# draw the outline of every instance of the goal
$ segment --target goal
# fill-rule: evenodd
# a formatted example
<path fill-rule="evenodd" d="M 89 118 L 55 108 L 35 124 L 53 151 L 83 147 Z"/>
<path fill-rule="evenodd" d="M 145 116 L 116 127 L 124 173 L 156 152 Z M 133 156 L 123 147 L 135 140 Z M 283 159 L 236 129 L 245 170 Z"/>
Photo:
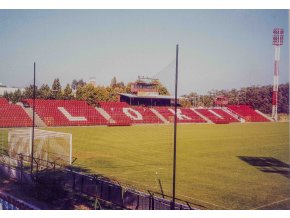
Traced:
<path fill-rule="evenodd" d="M 57 163 L 57 164 L 68 165 L 72 164 L 72 134 L 60 132 L 43 130 L 39 129 L 34 129 L 34 141 L 33 154 L 34 158 Z M 20 128 L 18 129 L 9 129 L 8 134 L 8 151 L 10 156 L 14 157 L 20 154 L 28 156 L 31 156 L 32 148 L 32 128 Z"/>

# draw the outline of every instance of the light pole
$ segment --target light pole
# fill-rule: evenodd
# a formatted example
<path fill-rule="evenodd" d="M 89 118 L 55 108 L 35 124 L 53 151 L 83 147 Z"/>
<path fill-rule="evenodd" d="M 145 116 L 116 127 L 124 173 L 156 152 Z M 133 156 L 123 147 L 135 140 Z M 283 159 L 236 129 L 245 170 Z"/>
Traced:
<path fill-rule="evenodd" d="M 171 209 L 174 210 L 175 208 L 175 197 L 176 193 L 175 189 L 176 179 L 176 146 L 177 122 L 177 99 L 178 81 L 178 55 L 179 47 L 180 46 L 176 45 L 176 66 L 175 83 L 175 93 L 174 110 L 174 141 L 173 158 L 173 172 L 172 189 L 172 202 Z"/>
<path fill-rule="evenodd" d="M 277 110 L 278 106 L 278 96 L 279 78 L 279 70 L 280 52 L 280 48 L 283 44 L 284 30 L 281 28 L 274 28 L 273 33 L 273 43 L 275 50 L 274 69 L 274 78 L 273 85 L 272 104 L 272 117 L 274 121 L 277 121 L 278 119 L 278 114 Z"/>
<path fill-rule="evenodd" d="M 34 151 L 34 142 L 35 126 L 35 106 L 36 90 L 35 80 L 36 76 L 36 64 L 34 61 L 34 74 L 33 91 L 33 116 L 32 127 L 31 142 L 32 142 L 31 145 L 31 176 L 33 172 Z"/>

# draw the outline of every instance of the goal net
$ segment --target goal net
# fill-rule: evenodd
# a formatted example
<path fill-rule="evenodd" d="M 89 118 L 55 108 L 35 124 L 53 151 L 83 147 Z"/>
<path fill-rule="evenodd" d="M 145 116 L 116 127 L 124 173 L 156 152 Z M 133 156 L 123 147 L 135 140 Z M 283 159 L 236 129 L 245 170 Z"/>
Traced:
<path fill-rule="evenodd" d="M 37 158 L 45 161 L 54 162 L 58 164 L 68 165 L 72 163 L 72 134 L 60 132 L 50 131 L 45 130 L 35 129 L 34 134 L 34 139 L 33 154 L 34 158 Z M 14 157 L 20 154 L 28 156 L 31 156 L 32 146 L 32 128 L 26 128 L 24 129 L 10 129 L 8 132 L 8 151 L 10 156 Z"/>

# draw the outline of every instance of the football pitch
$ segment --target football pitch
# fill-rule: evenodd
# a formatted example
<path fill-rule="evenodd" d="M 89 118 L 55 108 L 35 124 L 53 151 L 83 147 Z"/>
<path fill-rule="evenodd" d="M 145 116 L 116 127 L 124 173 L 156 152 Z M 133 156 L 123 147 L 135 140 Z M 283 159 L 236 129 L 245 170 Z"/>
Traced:
<path fill-rule="evenodd" d="M 210 124 L 191 124 L 177 125 L 177 160 L 176 191 L 177 197 L 203 206 L 207 209 L 290 209 L 289 137 L 289 123 L 249 123 L 243 124 L 214 125 Z M 142 191 L 152 190 L 160 192 L 159 178 L 165 194 L 171 195 L 172 183 L 173 135 L 173 125 L 138 125 L 126 127 L 108 127 L 104 126 L 94 127 L 80 127 L 48 128 L 51 130 L 72 133 L 73 137 L 73 156 L 77 158 L 74 165 L 90 173 L 99 174 L 117 181 L 122 185 L 135 188 Z"/>

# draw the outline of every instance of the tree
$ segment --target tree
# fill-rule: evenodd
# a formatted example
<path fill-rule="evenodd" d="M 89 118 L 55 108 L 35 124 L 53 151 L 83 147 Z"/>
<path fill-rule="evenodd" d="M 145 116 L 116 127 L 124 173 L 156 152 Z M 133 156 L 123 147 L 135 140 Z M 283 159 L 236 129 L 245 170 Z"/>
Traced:
<path fill-rule="evenodd" d="M 102 86 L 98 86 L 96 87 L 95 88 L 95 89 L 97 93 L 97 98 L 96 100 L 97 102 L 102 101 L 109 101 L 110 97 L 109 99 L 109 93 L 106 89 L 106 88 Z"/>
<path fill-rule="evenodd" d="M 213 104 L 213 97 L 209 95 L 205 95 L 205 97 L 204 95 L 202 99 L 203 101 L 203 106 L 208 107 L 212 106 Z"/>
<path fill-rule="evenodd" d="M 105 93 L 108 97 L 108 101 L 116 101 L 114 102 L 118 101 L 118 96 L 119 94 L 117 93 L 126 93 L 126 88 L 123 83 L 118 83 L 112 87 L 111 86 L 107 87 L 106 88 L 106 93 Z"/>
<path fill-rule="evenodd" d="M 81 86 L 77 87 L 76 92 L 76 99 L 79 100 L 83 100 L 83 87 L 79 87 Z"/>
<path fill-rule="evenodd" d="M 12 101 L 13 97 L 13 93 L 11 92 L 9 92 L 5 91 L 3 95 L 3 97 L 7 99 L 7 101 Z"/>
<path fill-rule="evenodd" d="M 111 86 L 112 87 L 116 85 L 117 84 L 117 80 L 116 77 L 113 77 L 111 81 L 110 87 Z"/>
<path fill-rule="evenodd" d="M 228 97 L 229 104 L 243 104 L 252 106 L 255 109 L 257 109 L 266 114 L 271 114 L 272 110 L 272 89 L 273 89 L 272 85 L 267 85 L 265 86 L 258 86 L 244 87 L 238 90 L 237 89 L 227 90 L 213 90 L 209 91 L 206 95 L 199 96 L 198 105 L 204 106 L 208 107 L 213 105 L 213 101 L 218 95 L 222 95 Z M 285 84 L 279 84 L 278 101 L 278 113 L 289 113 L 289 83 Z M 189 95 L 183 96 L 190 99 Z"/>
<path fill-rule="evenodd" d="M 12 103 L 16 103 L 21 101 L 22 97 L 22 94 L 20 89 L 18 89 L 12 94 L 11 99 Z"/>
<path fill-rule="evenodd" d="M 98 87 L 95 87 L 91 84 L 87 84 L 82 87 L 80 86 L 77 87 L 76 98 L 79 100 L 83 100 L 87 102 L 89 104 L 93 106 L 94 106 L 98 103 L 97 102 L 104 99 L 104 97 L 103 93 L 100 92 Z"/>
<path fill-rule="evenodd" d="M 52 86 L 52 91 L 51 89 L 52 94 L 52 98 L 55 99 L 62 99 L 61 85 L 59 79 L 57 78 L 55 79 L 54 80 Z"/>
<path fill-rule="evenodd" d="M 87 84 L 86 83 L 86 82 L 83 81 L 83 79 L 81 79 L 79 80 L 77 85 L 82 87 Z"/>
<path fill-rule="evenodd" d="M 157 91 L 158 91 L 160 95 L 170 95 L 170 94 L 166 87 L 162 85 L 159 81 L 158 82 L 157 80 L 153 82 L 156 84 Z"/>
<path fill-rule="evenodd" d="M 50 99 L 52 94 L 50 87 L 46 84 L 44 84 L 40 87 L 39 92 L 39 98 L 44 99 Z"/>
<path fill-rule="evenodd" d="M 29 87 L 25 87 L 25 89 L 23 93 L 23 97 L 26 98 L 33 98 L 33 96 L 34 86 L 32 85 L 27 86 Z M 39 98 L 39 91 L 37 85 L 35 88 L 35 98 Z"/>
<path fill-rule="evenodd" d="M 76 79 L 75 78 L 72 82 L 71 87 L 74 91 L 75 90 L 77 89 L 77 83 L 78 83 Z"/>
<path fill-rule="evenodd" d="M 78 80 L 78 82 L 75 78 L 72 82 L 71 87 L 73 90 L 76 90 L 78 86 L 82 87 L 87 84 L 83 81 L 83 79 Z"/>
<path fill-rule="evenodd" d="M 73 96 L 72 90 L 69 84 L 67 84 L 63 92 L 63 99 L 67 100 L 74 99 L 74 94 Z"/>
<path fill-rule="evenodd" d="M 278 112 L 281 113 L 285 113 L 289 114 L 289 83 L 285 84 L 281 84 L 279 87 L 278 104 Z"/>
<path fill-rule="evenodd" d="M 183 107 L 191 107 L 192 105 L 189 99 L 185 98 L 180 98 L 179 100 L 179 104 Z"/>
<path fill-rule="evenodd" d="M 120 81 L 122 82 L 117 83 L 117 86 L 120 87 L 125 88 L 125 86 L 124 82 Z"/>
<path fill-rule="evenodd" d="M 196 92 L 192 92 L 190 93 L 187 95 L 185 95 L 181 96 L 188 100 L 190 102 L 190 106 L 191 105 L 194 107 L 198 107 L 200 105 L 198 95 Z"/>
<path fill-rule="evenodd" d="M 9 100 L 10 102 L 10 95 L 11 97 L 10 93 L 9 93 L 6 91 L 4 91 L 3 98 L 6 98 L 8 102 Z"/>
<path fill-rule="evenodd" d="M 125 93 L 132 94 L 131 89 L 131 85 L 133 84 L 131 82 L 127 83 L 127 84 L 125 88 Z"/>

